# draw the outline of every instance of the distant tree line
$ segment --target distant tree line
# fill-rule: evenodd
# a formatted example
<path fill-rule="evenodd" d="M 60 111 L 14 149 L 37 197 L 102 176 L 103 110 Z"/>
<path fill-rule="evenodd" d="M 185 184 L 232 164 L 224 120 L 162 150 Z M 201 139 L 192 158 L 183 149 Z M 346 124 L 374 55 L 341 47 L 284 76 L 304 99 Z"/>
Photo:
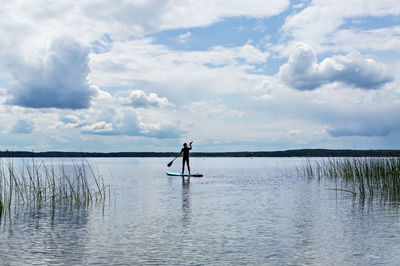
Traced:
<path fill-rule="evenodd" d="M 192 152 L 189 154 L 193 157 L 400 157 L 400 150 L 357 150 L 343 149 L 339 150 L 323 149 L 299 149 L 297 150 L 275 151 L 253 151 L 231 152 Z M 110 153 L 102 152 L 70 152 L 54 151 L 40 152 L 18 151 L 0 151 L 0 157 L 17 157 L 21 158 L 32 157 L 80 157 L 84 158 L 99 157 L 174 157 L 180 154 L 179 153 L 173 152 L 108 152 Z"/>

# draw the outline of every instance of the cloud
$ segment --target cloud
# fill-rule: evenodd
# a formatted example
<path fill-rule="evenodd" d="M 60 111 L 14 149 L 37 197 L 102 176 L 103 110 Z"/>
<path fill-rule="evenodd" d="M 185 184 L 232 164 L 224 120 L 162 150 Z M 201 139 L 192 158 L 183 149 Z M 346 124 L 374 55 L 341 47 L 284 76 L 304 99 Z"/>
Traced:
<path fill-rule="evenodd" d="M 170 106 L 174 105 L 170 103 L 166 97 L 160 97 L 156 94 L 154 93 L 146 94 L 144 91 L 140 90 L 132 90 L 127 98 L 122 98 L 121 101 L 124 105 L 127 105 L 139 108 L 142 107 L 142 108 L 153 107 L 162 107 Z"/>
<path fill-rule="evenodd" d="M 34 108 L 46 108 L 77 109 L 88 108 L 93 97 L 97 94 L 97 90 L 90 84 L 87 78 L 90 71 L 89 64 L 89 48 L 82 46 L 74 40 L 62 38 L 58 38 L 52 42 L 50 48 L 45 53 L 44 57 L 34 61 L 26 59 L 16 58 L 8 63 L 11 78 L 10 85 L 10 91 L 11 97 L 7 102 L 8 104 Z"/>
<path fill-rule="evenodd" d="M 161 139 L 168 138 L 179 138 L 184 131 L 179 130 L 178 124 L 153 123 L 147 124 L 141 123 L 139 128 L 139 124 L 134 121 L 120 121 L 120 123 L 114 124 L 114 122 L 109 122 L 101 121 L 88 125 L 84 126 L 80 129 L 82 134 L 94 135 L 113 136 L 119 135 L 122 136 L 135 136 L 152 137 Z"/>
<path fill-rule="evenodd" d="M 395 101 L 399 93 L 391 90 L 383 90 L 379 92 L 373 91 L 360 91 L 356 98 L 360 98 L 360 101 L 355 100 L 349 93 L 341 95 L 342 99 L 346 97 L 354 99 L 347 101 L 343 99 L 341 103 L 338 98 L 332 101 L 328 106 L 325 105 L 326 112 L 321 105 L 319 109 L 321 122 L 327 124 L 327 132 L 330 136 L 337 137 L 355 136 L 370 137 L 385 137 L 395 132 L 400 130 L 400 119 L 398 115 L 400 111 L 400 105 Z"/>
<path fill-rule="evenodd" d="M 189 39 L 191 35 L 191 32 L 187 32 L 178 36 L 178 42 L 182 43 L 186 43 Z"/>
<path fill-rule="evenodd" d="M 193 62 L 205 64 L 211 64 L 216 66 L 231 65 L 239 65 L 243 63 L 243 61 L 249 64 L 256 64 L 265 63 L 269 56 L 270 56 L 269 52 L 263 51 L 257 47 L 250 41 L 242 46 L 228 48 L 221 46 L 216 46 L 206 51 L 200 51 L 184 53 L 181 54 L 182 58 L 180 60 L 183 62 Z"/>
<path fill-rule="evenodd" d="M 81 134 L 100 135 L 118 135 L 135 136 L 139 136 L 140 134 L 139 122 L 137 118 L 136 112 L 131 108 L 124 108 L 120 109 L 116 109 L 103 111 L 99 117 L 95 118 L 98 121 L 94 122 L 82 122 L 81 129 Z"/>
<path fill-rule="evenodd" d="M 365 89 L 376 89 L 393 80 L 393 77 L 388 73 L 384 66 L 369 58 L 365 58 L 357 51 L 349 53 L 345 56 L 333 56 L 329 58 L 325 58 L 322 62 L 318 64 L 316 54 L 312 47 L 303 43 L 298 43 L 295 47 L 286 64 L 282 65 L 279 72 L 279 76 L 290 86 L 299 90 L 312 90 L 328 83 L 338 82 L 355 87 Z"/>
<path fill-rule="evenodd" d="M 285 0 L 272 0 L 267 2 L 260 0 L 251 0 L 244 2 L 240 0 L 203 1 L 189 1 L 176 0 L 172 1 L 169 1 L 163 13 L 160 17 L 160 27 L 163 29 L 196 27 L 206 26 L 216 22 L 224 18 L 237 16 L 258 17 L 258 18 L 276 15 L 284 11 L 289 5 L 289 1 Z"/>
<path fill-rule="evenodd" d="M 186 112 L 199 115 L 200 113 L 203 118 L 210 120 L 217 120 L 221 119 L 225 121 L 229 119 L 237 120 L 242 118 L 245 116 L 245 112 L 241 110 L 238 110 L 233 107 L 228 107 L 220 101 L 211 100 L 207 101 L 193 102 L 183 106 L 183 110 Z M 201 112 L 198 111 L 201 110 Z"/>
<path fill-rule="evenodd" d="M 400 13 L 400 6 L 397 0 L 374 1 L 370 1 L 366 5 L 358 1 L 336 0 L 329 0 L 327 1 L 313 1 L 300 11 L 294 13 L 286 18 L 285 22 L 281 29 L 282 33 L 282 38 L 285 42 L 281 43 L 281 46 L 276 47 L 280 52 L 287 55 L 287 48 L 293 44 L 284 43 L 289 40 L 305 42 L 310 44 L 320 52 L 324 50 L 333 51 L 349 51 L 347 46 L 343 47 L 337 44 L 332 46 L 332 42 L 336 42 L 336 32 L 345 26 L 347 19 L 352 18 L 385 17 L 383 16 L 398 16 Z M 380 42 L 380 39 L 375 38 L 372 42 L 368 43 L 362 42 L 356 38 L 350 41 L 356 40 L 361 47 L 371 46 L 372 47 L 376 46 L 375 42 Z M 375 27 L 379 28 L 379 22 Z"/>
<path fill-rule="evenodd" d="M 79 117 L 78 117 L 74 115 L 66 115 L 62 117 L 59 120 L 65 124 L 68 124 L 77 125 L 81 122 L 80 121 Z"/>
<path fill-rule="evenodd" d="M 104 121 L 100 121 L 89 125 L 83 126 L 81 129 L 81 133 L 85 134 L 98 135 L 120 135 L 120 132 L 114 130 L 112 123 L 108 123 Z"/>
<path fill-rule="evenodd" d="M 322 140 L 321 145 L 333 145 L 337 140 L 337 145 L 341 144 L 346 138 L 337 138 L 358 136 L 363 137 L 370 137 L 371 143 L 374 141 L 371 137 L 375 137 L 383 139 L 400 132 L 400 118 L 398 114 L 400 111 L 400 92 L 398 89 L 398 85 L 394 82 L 378 90 L 369 90 L 357 88 L 353 88 L 341 83 L 333 83 L 324 85 L 321 89 L 304 91 L 294 90 L 288 87 L 270 81 L 264 83 L 263 89 L 271 96 L 263 99 L 260 96 L 257 101 L 264 104 L 263 110 L 265 114 L 280 119 L 273 119 L 269 122 L 290 120 L 290 127 L 287 132 L 295 128 L 302 132 L 296 136 L 302 135 L 310 138 L 310 143 L 316 143 L 316 140 L 312 140 L 313 132 L 322 132 L 327 139 Z M 278 125 L 270 131 L 276 131 L 283 128 L 283 125 Z M 356 137 L 353 141 L 360 141 Z"/>
<path fill-rule="evenodd" d="M 209 99 L 211 95 L 233 93 L 240 91 L 249 91 L 263 75 L 250 75 L 249 71 L 258 71 L 258 67 L 265 64 L 269 56 L 268 52 L 262 50 L 251 43 L 247 43 L 241 46 L 228 48 L 220 46 L 213 47 L 205 51 L 186 51 L 169 49 L 165 46 L 154 44 L 152 39 L 148 38 L 121 43 L 116 43 L 108 53 L 91 55 L 93 70 L 89 78 L 97 85 L 101 87 L 127 87 L 144 88 L 158 95 L 162 95 L 172 100 L 175 105 L 183 104 L 194 99 L 198 101 Z"/>
<path fill-rule="evenodd" d="M 92 135 L 115 136 L 117 135 L 122 136 L 139 136 L 159 138 L 177 138 L 184 132 L 181 132 L 178 122 L 161 121 L 159 122 L 139 121 L 136 111 L 130 107 L 116 108 L 112 114 L 108 114 L 98 117 L 98 122 L 81 122 L 82 125 L 80 125 L 82 134 Z"/>
<path fill-rule="evenodd" d="M 170 138 L 177 138 L 179 137 L 186 132 L 180 129 L 179 123 L 170 123 L 160 122 L 162 123 L 157 123 L 143 124 L 141 127 L 141 133 L 143 136 L 159 138 L 159 139 Z"/>
<path fill-rule="evenodd" d="M 399 36 L 400 32 L 400 26 L 394 26 L 392 27 L 388 27 L 369 30 L 345 29 L 338 30 L 334 35 L 331 40 L 333 44 L 331 49 L 336 49 L 340 48 L 347 51 L 354 50 L 354 49 L 365 50 L 372 51 L 370 50 L 378 51 L 382 51 L 386 50 L 390 51 L 397 51 L 400 46 L 400 40 Z"/>
<path fill-rule="evenodd" d="M 118 136 L 125 137 L 130 136 L 162 138 L 175 138 L 180 136 L 181 132 L 179 128 L 180 122 L 173 118 L 174 112 L 168 109 L 158 108 L 135 108 L 131 105 L 123 104 L 123 100 L 127 101 L 130 97 L 124 98 L 122 96 L 129 96 L 131 91 L 124 90 L 118 91 L 113 94 L 104 92 L 100 90 L 98 95 L 94 100 L 92 105 L 89 109 L 79 110 L 56 110 L 60 113 L 55 124 L 55 128 L 77 133 L 78 134 L 87 135 L 110 136 Z M 157 106 L 162 106 L 167 103 L 164 98 L 156 97 L 156 103 L 149 101 Z M 152 95 L 144 93 L 145 97 Z"/>
<path fill-rule="evenodd" d="M 386 110 L 382 112 L 374 107 L 372 111 L 366 110 L 369 109 L 365 106 L 361 106 L 363 114 L 359 114 L 353 111 L 349 113 L 347 117 L 343 116 L 340 120 L 337 119 L 330 121 L 329 125 L 327 128 L 327 132 L 330 136 L 337 137 L 359 136 L 366 137 L 385 137 L 392 133 L 400 130 L 400 119 L 396 115 L 400 111 L 399 108 L 391 108 L 396 114 L 392 114 Z M 372 113 L 373 110 L 376 113 Z"/>
<path fill-rule="evenodd" d="M 137 136 L 141 135 L 139 122 L 135 110 L 131 108 L 122 108 L 124 109 L 119 109 L 113 119 L 113 124 L 116 130 L 117 131 L 121 133 L 119 134 L 130 136 Z"/>
<path fill-rule="evenodd" d="M 12 125 L 8 132 L 8 133 L 19 134 L 29 134 L 33 132 L 34 126 L 34 122 L 21 119 L 20 119 Z"/>
<path fill-rule="evenodd" d="M 399 129 L 399 127 L 387 126 L 383 127 L 380 123 L 375 121 L 371 121 L 367 124 L 364 120 L 363 122 L 355 122 L 348 124 L 341 124 L 329 127 L 327 130 L 328 134 L 334 137 L 355 136 L 362 136 L 366 137 L 379 136 L 386 136 L 390 133 L 394 131 Z"/>
<path fill-rule="evenodd" d="M 208 26 L 221 20 L 237 16 L 261 18 L 274 16 L 279 14 L 289 7 L 289 0 L 271 0 L 266 3 L 262 0 L 249 0 L 245 2 L 238 0 L 229 0 L 217 1 L 213 0 L 193 1 L 171 0 L 142 0 L 138 1 L 132 0 L 112 0 L 108 1 L 86 0 L 72 2 L 67 0 L 60 0 L 56 2 L 50 2 L 46 0 L 38 0 L 34 2 L 26 1 L 9 1 L 1 6 L 0 14 L 2 19 L 0 30 L 0 35 L 8 37 L 0 39 L 0 45 L 5 44 L 16 51 L 37 49 L 43 42 L 47 42 L 59 36 L 67 36 L 77 39 L 84 44 L 97 43 L 106 33 L 114 42 L 125 41 L 133 36 L 140 37 L 166 30 Z"/>

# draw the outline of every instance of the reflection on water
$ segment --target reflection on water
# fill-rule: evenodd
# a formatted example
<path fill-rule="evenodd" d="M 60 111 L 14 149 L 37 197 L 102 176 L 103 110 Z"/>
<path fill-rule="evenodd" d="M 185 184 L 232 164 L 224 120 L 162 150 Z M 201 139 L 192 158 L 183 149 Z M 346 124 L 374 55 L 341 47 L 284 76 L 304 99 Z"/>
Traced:
<path fill-rule="evenodd" d="M 199 264 L 306 265 L 396 265 L 400 259 L 400 225 L 399 206 L 397 202 L 361 201 L 350 193 L 332 190 L 336 185 L 328 181 L 320 182 L 285 176 L 280 169 L 290 166 L 293 159 L 271 158 L 192 158 L 191 167 L 205 174 L 203 178 L 192 179 L 183 183 L 180 177 L 169 177 L 164 174 L 167 160 L 163 158 L 126 158 L 122 159 L 92 159 L 112 188 L 112 199 L 103 206 L 94 205 L 83 208 L 66 205 L 53 211 L 46 207 L 34 212 L 23 210 L 9 223 L 0 225 L 0 265 L 43 264 L 72 264 L 76 265 L 99 264 L 113 265 L 162 264 L 176 265 Z"/>
<path fill-rule="evenodd" d="M 191 215 L 190 204 L 190 181 L 183 181 L 182 184 L 182 223 L 184 227 L 186 227 L 190 226 Z"/>

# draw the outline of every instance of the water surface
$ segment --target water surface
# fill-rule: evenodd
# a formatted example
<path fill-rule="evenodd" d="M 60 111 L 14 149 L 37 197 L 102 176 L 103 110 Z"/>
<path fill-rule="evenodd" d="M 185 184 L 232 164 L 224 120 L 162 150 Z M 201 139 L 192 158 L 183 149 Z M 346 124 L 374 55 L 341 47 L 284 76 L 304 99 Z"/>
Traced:
<path fill-rule="evenodd" d="M 212 264 L 293 265 L 358 265 L 397 264 L 400 260 L 400 230 L 399 209 L 396 203 L 373 201 L 361 202 L 350 193 L 331 190 L 336 185 L 329 181 L 320 182 L 287 175 L 288 170 L 303 159 L 271 158 L 191 158 L 192 172 L 203 172 L 204 178 L 191 178 L 190 183 L 182 183 L 181 177 L 169 177 L 164 174 L 166 170 L 179 171 L 181 162 L 176 160 L 171 168 L 166 167 L 169 158 L 98 158 L 89 160 L 105 178 L 112 188 L 104 205 L 94 205 L 88 208 L 75 208 L 68 206 L 52 212 L 45 208 L 38 212 L 22 211 L 10 221 L 1 225 L 0 264 L 74 264 L 78 265 L 95 264 Z M 72 160 L 61 159 L 67 164 Z"/>

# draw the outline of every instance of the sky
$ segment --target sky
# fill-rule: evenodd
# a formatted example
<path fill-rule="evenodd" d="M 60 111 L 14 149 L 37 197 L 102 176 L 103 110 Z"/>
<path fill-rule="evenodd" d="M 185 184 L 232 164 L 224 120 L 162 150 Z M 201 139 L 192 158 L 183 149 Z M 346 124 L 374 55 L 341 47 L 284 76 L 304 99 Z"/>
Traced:
<path fill-rule="evenodd" d="M 204 0 L 200 1 L 184 0 L 84 0 L 78 1 L 60 0 L 12 1 L 0 0 L 0 150 L 56 151 L 98 151 L 103 152 L 128 151 L 179 151 L 183 142 L 194 141 L 193 151 L 266 151 L 311 148 L 344 149 L 400 149 L 400 2 L 396 0 L 268 0 Z"/>

